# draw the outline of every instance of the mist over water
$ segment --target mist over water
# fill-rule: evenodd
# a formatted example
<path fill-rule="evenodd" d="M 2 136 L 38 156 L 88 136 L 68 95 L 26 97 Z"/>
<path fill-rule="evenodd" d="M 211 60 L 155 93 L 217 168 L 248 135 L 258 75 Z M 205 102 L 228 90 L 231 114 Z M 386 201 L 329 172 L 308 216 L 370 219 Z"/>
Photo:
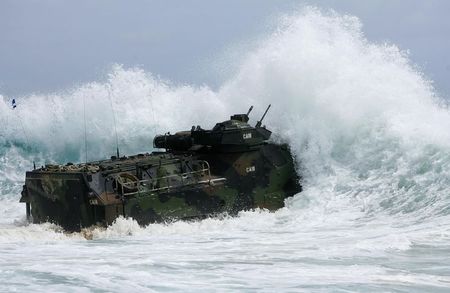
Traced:
<path fill-rule="evenodd" d="M 241 59 L 231 62 L 238 64 L 228 80 L 218 89 L 175 84 L 139 69 L 127 69 L 115 65 L 106 79 L 49 95 L 34 94 L 17 99 L 18 108 L 12 111 L 9 97 L 0 97 L 0 151 L 0 280 L 7 290 L 97 290 L 118 291 L 137 289 L 196 291 L 214 288 L 221 290 L 359 291 L 447 291 L 450 284 L 450 113 L 444 102 L 436 96 L 431 83 L 395 45 L 372 43 L 364 37 L 362 26 L 356 17 L 308 8 L 280 19 L 279 26 Z M 113 108 L 116 116 L 119 143 L 122 153 L 151 152 L 154 134 L 190 129 L 193 124 L 207 128 L 237 112 L 244 112 L 254 104 L 250 123 L 255 123 L 269 103 L 273 105 L 264 122 L 274 133 L 273 139 L 288 142 L 293 149 L 303 181 L 304 191 L 288 200 L 285 208 L 273 213 L 261 210 L 242 212 L 238 217 L 151 225 L 141 228 L 131 219 L 120 219 L 108 229 L 93 228 L 83 233 L 67 235 L 51 224 L 29 225 L 25 224 L 25 207 L 18 203 L 26 169 L 31 169 L 32 163 L 84 161 L 84 112 L 87 126 L 88 160 L 103 159 L 115 154 Z"/>

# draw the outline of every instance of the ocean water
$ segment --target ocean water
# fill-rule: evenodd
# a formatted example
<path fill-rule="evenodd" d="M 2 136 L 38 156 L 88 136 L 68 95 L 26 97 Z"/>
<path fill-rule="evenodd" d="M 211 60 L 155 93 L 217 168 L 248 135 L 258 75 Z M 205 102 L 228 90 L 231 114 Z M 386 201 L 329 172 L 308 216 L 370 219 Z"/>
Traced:
<path fill-rule="evenodd" d="M 107 78 L 51 94 L 33 94 L 17 98 L 17 109 L 10 110 L 10 97 L 0 96 L 0 271 L 0 291 L 65 292 L 131 292 L 150 291 L 209 292 L 213 291 L 304 292 L 450 292 L 450 114 L 447 103 L 435 93 L 431 83 L 404 53 L 393 44 L 373 43 L 364 36 L 362 25 L 356 17 L 308 8 L 281 18 L 273 32 L 261 38 L 253 48 L 236 61 L 230 77 L 218 88 L 176 84 L 139 69 L 113 66 Z M 245 112 L 251 104 L 255 106 L 250 122 L 255 123 L 270 102 L 272 107 L 264 123 L 277 134 L 272 139 L 290 143 L 303 178 L 304 191 L 286 201 L 286 207 L 275 212 L 260 210 L 242 212 L 236 217 L 211 218 L 200 221 L 157 224 L 140 227 L 131 219 L 120 219 L 107 229 L 94 228 L 69 235 L 53 224 L 26 224 L 24 204 L 18 203 L 25 172 L 32 168 L 32 160 L 39 165 L 51 162 L 83 161 L 85 157 L 84 138 L 84 112 L 86 116 L 88 160 L 105 158 L 115 153 L 115 142 L 112 107 L 116 114 L 118 138 L 123 154 L 151 151 L 154 134 L 185 129 L 198 124 L 206 128 L 236 112 Z"/>

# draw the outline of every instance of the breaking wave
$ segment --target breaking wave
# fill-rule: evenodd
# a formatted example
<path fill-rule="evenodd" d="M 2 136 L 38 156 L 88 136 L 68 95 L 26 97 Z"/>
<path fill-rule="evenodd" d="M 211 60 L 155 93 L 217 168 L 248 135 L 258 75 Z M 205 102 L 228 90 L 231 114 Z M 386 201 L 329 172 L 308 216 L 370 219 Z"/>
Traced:
<path fill-rule="evenodd" d="M 111 291 L 133 287 L 141 291 L 149 288 L 187 291 L 206 283 L 213 277 L 220 281 L 219 288 L 241 290 L 247 288 L 271 288 L 297 290 L 301 288 L 336 288 L 355 290 L 352 284 L 360 284 L 357 290 L 368 291 L 392 289 L 403 290 L 412 283 L 418 291 L 448 287 L 448 245 L 450 237 L 450 113 L 445 102 L 436 95 L 431 83 L 409 59 L 407 54 L 391 44 L 369 42 L 364 36 L 361 23 L 356 17 L 308 8 L 281 18 L 278 27 L 239 60 L 233 74 L 216 91 L 209 87 L 171 83 L 141 69 L 115 65 L 105 79 L 53 94 L 34 94 L 17 98 L 17 109 L 10 110 L 10 97 L 0 96 L 0 197 L 0 248 L 8 253 L 0 254 L 0 258 L 8 269 L 2 283 L 14 287 L 23 281 L 21 268 L 30 263 L 30 274 L 38 278 L 57 275 L 70 286 Z M 262 210 L 240 212 L 238 217 L 213 218 L 194 222 L 180 222 L 139 227 L 134 220 L 120 218 L 108 228 L 93 227 L 79 233 L 65 234 L 53 224 L 26 225 L 24 206 L 18 202 L 25 172 L 34 163 L 81 161 L 85 159 L 85 121 L 89 160 L 106 158 L 115 153 L 114 111 L 120 148 L 124 154 L 152 151 L 152 137 L 158 133 L 188 129 L 195 123 L 206 128 L 236 112 L 242 112 L 255 105 L 250 122 L 255 123 L 269 102 L 273 106 L 264 122 L 277 134 L 273 139 L 290 143 L 303 176 L 304 191 L 286 201 L 286 207 L 273 213 Z M 174 264 L 197 272 L 193 279 L 186 280 Z M 60 262 L 72 264 L 72 272 L 61 271 Z M 22 252 L 16 242 L 26 243 L 27 253 Z M 265 265 L 277 264 L 278 275 Z M 150 272 L 144 277 L 138 272 L 141 267 Z M 109 277 L 122 282 L 114 288 Z M 210 268 L 210 274 L 203 275 L 205 265 Z M 124 255 L 123 244 L 131 247 Z M 245 271 L 245 280 L 237 267 Z M 153 254 L 143 254 L 150 247 Z M 34 289 L 45 290 L 36 283 Z M 14 266 L 20 257 L 20 268 Z"/>
<path fill-rule="evenodd" d="M 17 202 L 25 172 L 33 163 L 80 161 L 85 159 L 84 136 L 85 120 L 89 160 L 106 158 L 115 153 L 115 143 L 113 109 L 116 118 L 119 144 L 123 154 L 152 151 L 152 139 L 155 134 L 191 128 L 191 124 L 200 124 L 205 128 L 211 127 L 217 119 L 225 119 L 232 113 L 246 111 L 250 105 L 256 106 L 251 118 L 254 124 L 268 103 L 273 105 L 265 122 L 277 135 L 273 139 L 290 142 L 304 180 L 304 192 L 287 201 L 287 207 L 275 213 L 262 211 L 244 212 L 237 218 L 213 219 L 192 223 L 184 222 L 140 228 L 131 220 L 122 219 L 106 230 L 98 229 L 88 233 L 95 238 L 135 234 L 170 233 L 177 234 L 183 231 L 210 233 L 225 229 L 239 233 L 247 230 L 250 222 L 253 229 L 265 229 L 298 233 L 302 232 L 344 230 L 359 239 L 361 247 L 371 246 L 382 236 L 386 238 L 378 243 L 381 247 L 392 245 L 407 249 L 414 242 L 425 242 L 438 235 L 444 240 L 449 238 L 450 190 L 450 113 L 443 100 L 436 96 L 431 83 L 409 59 L 407 54 L 391 44 L 370 42 L 364 36 L 361 23 L 356 17 L 308 8 L 281 19 L 277 28 L 239 61 L 234 73 L 217 91 L 208 87 L 171 83 L 139 68 L 124 68 L 117 64 L 103 81 L 93 82 L 54 94 L 34 94 L 17 98 L 18 108 L 10 110 L 10 97 L 0 96 L 0 154 L 0 225 L 17 227 L 18 240 L 27 228 L 23 226 L 24 208 Z M 11 237 L 10 232 L 0 232 L 0 238 Z"/>

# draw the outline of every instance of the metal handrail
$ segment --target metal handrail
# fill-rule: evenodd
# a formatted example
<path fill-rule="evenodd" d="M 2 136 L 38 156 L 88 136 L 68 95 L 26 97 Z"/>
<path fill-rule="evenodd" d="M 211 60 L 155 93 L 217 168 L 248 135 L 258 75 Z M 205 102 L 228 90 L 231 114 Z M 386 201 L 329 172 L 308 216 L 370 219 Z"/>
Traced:
<path fill-rule="evenodd" d="M 205 183 L 209 183 L 217 181 L 223 181 L 224 178 L 215 179 L 211 180 L 210 167 L 208 161 L 199 161 L 202 165 L 202 169 L 190 172 L 186 172 L 179 174 L 173 174 L 165 176 L 149 179 L 141 180 L 130 182 L 123 182 L 120 176 L 116 176 L 116 190 L 118 189 L 118 185 L 121 184 L 121 194 L 125 196 L 135 194 L 141 192 L 140 187 L 145 185 L 147 183 L 166 181 L 167 186 L 160 187 L 148 189 L 145 189 L 146 192 L 153 192 L 163 190 L 171 190 L 169 189 L 176 186 L 170 184 L 170 178 L 180 178 L 181 186 L 185 186 L 198 183 L 204 184 Z M 198 181 L 190 184 L 185 184 L 184 182 L 187 176 L 197 175 L 198 174 L 202 174 L 199 176 L 207 176 L 207 180 Z M 136 191 L 125 193 L 123 188 L 136 189 L 138 190 Z"/>

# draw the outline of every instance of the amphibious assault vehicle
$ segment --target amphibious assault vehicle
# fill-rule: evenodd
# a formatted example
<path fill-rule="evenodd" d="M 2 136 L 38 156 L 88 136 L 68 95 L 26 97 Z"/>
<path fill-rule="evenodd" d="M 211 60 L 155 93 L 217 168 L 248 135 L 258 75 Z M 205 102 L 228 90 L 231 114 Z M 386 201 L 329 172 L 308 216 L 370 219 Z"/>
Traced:
<path fill-rule="evenodd" d="M 26 212 L 28 220 L 34 223 L 51 222 L 59 225 L 68 231 L 78 231 L 82 228 L 94 225 L 109 225 L 120 216 L 133 218 L 141 225 L 157 222 L 171 221 L 175 219 L 197 219 L 224 213 L 235 214 L 241 210 L 260 208 L 274 210 L 283 207 L 285 199 L 301 191 L 300 179 L 296 172 L 295 166 L 288 145 L 268 142 L 272 132 L 262 126 L 262 121 L 271 105 L 253 128 L 248 123 L 252 106 L 246 114 L 235 114 L 228 120 L 217 124 L 210 130 L 205 130 L 198 126 L 188 131 L 156 136 L 153 142 L 155 148 L 166 150 L 121 157 L 114 156 L 107 160 L 79 164 L 49 165 L 27 172 L 20 201 L 26 203 Z"/>

